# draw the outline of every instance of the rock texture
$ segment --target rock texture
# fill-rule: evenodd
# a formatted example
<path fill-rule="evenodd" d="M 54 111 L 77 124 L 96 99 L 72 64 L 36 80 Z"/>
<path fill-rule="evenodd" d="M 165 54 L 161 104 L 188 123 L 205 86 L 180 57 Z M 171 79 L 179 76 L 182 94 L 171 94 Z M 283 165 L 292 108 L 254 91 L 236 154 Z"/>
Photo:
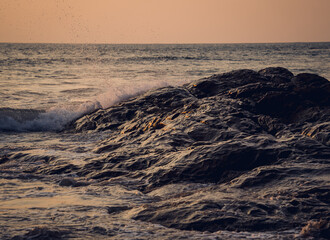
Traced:
<path fill-rule="evenodd" d="M 93 179 L 132 183 L 142 192 L 152 194 L 158 193 L 159 201 L 126 211 L 131 218 L 161 224 L 165 226 L 181 229 L 208 231 L 228 230 L 246 231 L 284 230 L 304 226 L 310 220 L 321 221 L 329 221 L 329 203 L 330 115 L 330 85 L 329 81 L 317 75 L 304 73 L 296 76 L 286 69 L 278 67 L 262 69 L 258 72 L 250 70 L 240 70 L 213 76 L 179 87 L 167 87 L 151 91 L 107 109 L 101 109 L 72 123 L 70 132 L 90 132 L 109 131 L 109 138 L 96 145 L 95 152 L 100 154 L 99 158 L 90 160 L 85 166 L 77 171 L 79 176 Z M 179 185 L 193 183 L 202 185 L 196 189 L 182 191 Z M 169 188 L 175 189 L 176 193 L 166 194 Z"/>
<path fill-rule="evenodd" d="M 286 69 L 278 67 L 263 69 L 259 71 L 239 70 L 209 77 L 178 87 L 166 87 L 151 91 L 106 109 L 100 109 L 71 123 L 62 134 L 74 138 L 90 138 L 88 147 L 76 146 L 71 150 L 81 154 L 80 161 L 47 156 L 48 151 L 26 150 L 17 147 L 18 152 L 0 156 L 0 172 L 7 179 L 27 179 L 45 182 L 53 182 L 53 188 L 68 195 L 75 193 L 79 197 L 81 206 L 73 200 L 73 205 L 61 213 L 75 211 L 75 217 L 69 215 L 80 223 L 70 227 L 70 234 L 85 231 L 81 226 L 90 226 L 90 234 L 116 236 L 122 227 L 107 228 L 107 224 L 91 226 L 93 222 L 104 223 L 107 218 L 110 225 L 118 221 L 127 223 L 131 221 L 140 224 L 160 224 L 167 227 L 172 231 L 184 230 L 207 231 L 217 235 L 232 231 L 228 238 L 233 238 L 233 232 L 246 232 L 264 234 L 272 233 L 283 236 L 295 235 L 326 239 L 329 235 L 330 205 L 330 166 L 330 82 L 317 75 L 307 73 L 294 75 Z M 61 224 L 67 215 L 59 215 L 57 209 L 54 217 L 59 223 L 51 227 L 59 227 L 57 231 L 46 228 L 34 229 L 27 233 L 19 233 L 16 239 L 26 239 L 33 235 L 58 238 L 66 235 L 67 227 Z M 108 197 L 113 204 L 105 205 L 104 214 L 94 215 L 104 206 L 102 201 L 96 199 Z M 95 212 L 89 213 L 93 218 L 80 215 L 94 203 L 98 203 Z M 93 136 L 102 135 L 102 141 L 93 141 Z M 56 148 L 66 148 L 64 143 Z M 45 183 L 40 189 L 47 188 Z M 170 232 L 164 230 L 164 236 Z"/>

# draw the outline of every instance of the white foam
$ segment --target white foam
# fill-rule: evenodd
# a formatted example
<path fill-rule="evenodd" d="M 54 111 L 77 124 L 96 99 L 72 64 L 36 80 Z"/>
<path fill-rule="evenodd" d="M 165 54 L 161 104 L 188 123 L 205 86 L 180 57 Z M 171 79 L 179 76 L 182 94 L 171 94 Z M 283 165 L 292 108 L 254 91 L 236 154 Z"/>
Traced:
<path fill-rule="evenodd" d="M 156 81 L 154 82 L 139 82 L 138 84 L 134 84 L 130 83 L 125 85 L 121 84 L 120 86 L 109 86 L 107 91 L 97 97 L 95 100 L 101 104 L 102 108 L 107 108 L 122 101 L 126 100 L 132 97 L 139 95 L 152 89 L 168 86 L 169 84 L 165 82 L 160 82 Z"/>
<path fill-rule="evenodd" d="M 62 130 L 65 125 L 75 119 L 83 115 L 91 112 L 101 107 L 100 102 L 94 101 L 96 102 L 87 102 L 76 107 L 72 106 L 64 107 L 54 107 L 50 109 L 45 112 L 40 113 L 32 119 L 22 119 L 21 115 L 22 111 L 16 110 L 16 117 L 12 114 L 9 116 L 0 116 L 0 130 L 7 131 L 55 131 Z"/>
<path fill-rule="evenodd" d="M 111 87 L 101 95 L 97 96 L 95 100 L 86 102 L 78 106 L 74 105 L 60 106 L 53 107 L 46 111 L 36 115 L 35 110 L 30 110 L 34 115 L 26 116 L 26 110 L 11 109 L 11 114 L 0 116 L 0 131 L 57 131 L 61 130 L 70 122 L 84 115 L 92 112 L 100 108 L 107 108 L 119 102 L 143 93 L 151 89 L 167 86 L 167 83 L 151 82 L 149 83 L 141 84 L 132 86 L 132 84 L 118 87 L 113 86 Z M 14 111 L 15 115 L 12 115 Z"/>

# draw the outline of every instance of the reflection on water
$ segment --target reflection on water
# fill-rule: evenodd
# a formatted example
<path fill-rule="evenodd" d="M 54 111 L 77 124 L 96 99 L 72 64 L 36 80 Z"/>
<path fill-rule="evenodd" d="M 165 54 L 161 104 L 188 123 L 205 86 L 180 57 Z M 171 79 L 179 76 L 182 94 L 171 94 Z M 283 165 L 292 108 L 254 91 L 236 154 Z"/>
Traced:
<path fill-rule="evenodd" d="M 142 196 L 138 191 L 126 189 L 119 185 L 109 186 L 101 186 L 69 187 L 54 185 L 48 182 L 38 181 L 21 181 L 16 179 L 10 180 L 1 179 L 0 182 L 1 189 L 0 190 L 1 195 L 0 202 L 0 209 L 15 209 L 19 211 L 19 209 L 42 208 L 70 207 L 75 206 L 81 206 L 106 207 L 133 203 L 137 204 L 139 202 L 145 203 L 149 201 L 147 196 Z"/>

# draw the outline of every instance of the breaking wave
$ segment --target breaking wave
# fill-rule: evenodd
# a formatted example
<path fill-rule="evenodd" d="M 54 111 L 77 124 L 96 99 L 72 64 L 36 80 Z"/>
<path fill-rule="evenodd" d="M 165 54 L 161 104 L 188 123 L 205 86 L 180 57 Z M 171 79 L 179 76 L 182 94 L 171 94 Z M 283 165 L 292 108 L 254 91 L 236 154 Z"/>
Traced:
<path fill-rule="evenodd" d="M 91 101 L 85 102 L 79 105 L 70 105 L 53 107 L 47 110 L 27 109 L 0 108 L 0 131 L 5 132 L 20 132 L 53 131 L 60 131 L 70 122 L 84 115 L 95 111 L 101 108 L 107 108 L 122 101 L 143 93 L 151 89 L 169 85 L 166 83 L 147 83 L 149 84 L 121 87 L 112 87 Z"/>
<path fill-rule="evenodd" d="M 23 109 L 1 108 L 0 111 L 0 131 L 56 131 L 60 130 L 69 122 L 83 115 L 91 112 L 101 107 L 100 103 L 96 102 L 89 102 L 81 105 L 75 110 L 72 109 L 72 107 L 67 108 L 63 107 L 59 108 L 52 108 L 46 111 L 31 109 Z"/>

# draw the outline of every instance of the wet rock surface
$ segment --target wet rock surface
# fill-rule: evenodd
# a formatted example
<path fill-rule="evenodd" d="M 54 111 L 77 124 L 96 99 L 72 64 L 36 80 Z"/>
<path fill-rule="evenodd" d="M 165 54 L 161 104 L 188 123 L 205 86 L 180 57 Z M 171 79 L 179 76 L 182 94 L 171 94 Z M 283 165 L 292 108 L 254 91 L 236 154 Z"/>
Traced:
<path fill-rule="evenodd" d="M 14 240 L 30 240 L 34 239 L 43 240 L 58 240 L 65 239 L 64 237 L 66 233 L 55 229 L 49 229 L 45 227 L 37 227 L 28 232 L 22 236 L 16 236 L 11 239 Z"/>
<path fill-rule="evenodd" d="M 40 161 L 39 166 L 28 164 L 22 171 L 30 176 L 44 179 L 50 176 L 57 185 L 75 190 L 119 184 L 143 197 L 143 201 L 106 206 L 103 210 L 114 218 L 158 224 L 173 229 L 219 233 L 218 231 L 255 232 L 282 232 L 284 237 L 293 235 L 284 235 L 285 231 L 296 230 L 296 237 L 312 236 L 325 239 L 330 218 L 329 198 L 330 182 L 329 176 L 330 142 L 330 82 L 320 76 L 306 73 L 295 76 L 288 70 L 279 67 L 263 69 L 259 71 L 239 70 L 209 77 L 182 86 L 161 88 L 130 99 L 107 109 L 100 109 L 73 122 L 65 129 L 65 134 L 103 134 L 104 139 L 92 143 L 91 156 L 85 158 L 80 165 L 52 159 L 43 156 L 8 154 L 0 158 L 1 173 L 9 179 L 13 170 L 9 167 L 16 161 L 32 162 Z M 89 230 L 100 235 L 116 236 L 116 231 L 97 226 Z"/>

